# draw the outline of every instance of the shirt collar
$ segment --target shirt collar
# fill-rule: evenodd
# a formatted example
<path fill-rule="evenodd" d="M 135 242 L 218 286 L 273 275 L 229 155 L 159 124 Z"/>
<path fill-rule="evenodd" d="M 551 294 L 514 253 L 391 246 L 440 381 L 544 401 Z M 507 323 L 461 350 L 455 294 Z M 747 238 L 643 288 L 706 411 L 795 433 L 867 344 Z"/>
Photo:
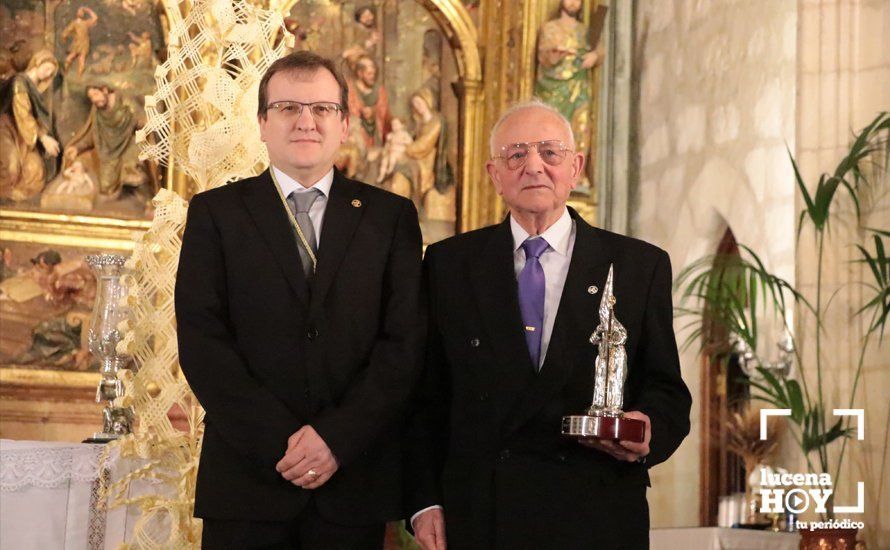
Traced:
<path fill-rule="evenodd" d="M 566 207 L 561 217 L 541 234 L 540 237 L 544 238 L 553 250 L 562 255 L 567 255 L 573 222 L 573 221 Z M 511 230 L 514 242 L 514 253 L 530 235 L 511 215 L 510 220 Z"/>
<path fill-rule="evenodd" d="M 333 182 L 334 174 L 333 168 L 329 171 L 320 179 L 308 188 L 304 187 L 301 183 L 295 180 L 274 166 L 270 165 L 273 170 L 283 196 L 287 197 L 293 192 L 304 192 L 309 189 L 314 188 L 321 192 L 325 199 L 329 197 L 331 187 Z"/>

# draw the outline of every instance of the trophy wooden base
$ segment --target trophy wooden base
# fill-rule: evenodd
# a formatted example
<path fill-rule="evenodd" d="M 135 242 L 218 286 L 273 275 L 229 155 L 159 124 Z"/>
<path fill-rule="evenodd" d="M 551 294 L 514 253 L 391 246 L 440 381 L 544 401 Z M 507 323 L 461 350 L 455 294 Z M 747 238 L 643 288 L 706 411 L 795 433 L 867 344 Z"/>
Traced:
<path fill-rule="evenodd" d="M 578 438 L 587 437 L 599 439 L 618 441 L 627 441 L 641 444 L 645 438 L 645 421 L 624 417 L 573 415 L 574 416 L 563 416 L 561 433 L 565 436 Z"/>

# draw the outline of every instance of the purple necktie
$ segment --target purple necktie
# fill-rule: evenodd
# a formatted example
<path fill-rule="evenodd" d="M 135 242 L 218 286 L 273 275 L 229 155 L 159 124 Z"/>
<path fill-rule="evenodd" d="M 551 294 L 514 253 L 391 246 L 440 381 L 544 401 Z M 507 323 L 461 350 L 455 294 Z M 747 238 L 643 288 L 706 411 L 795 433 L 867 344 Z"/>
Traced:
<path fill-rule="evenodd" d="M 539 259 L 540 255 L 550 246 L 544 238 L 529 238 L 523 242 L 521 246 L 525 252 L 526 262 L 518 278 L 519 302 L 529 354 L 536 371 L 538 370 L 541 351 L 541 343 L 543 327 L 545 296 L 545 275 Z"/>

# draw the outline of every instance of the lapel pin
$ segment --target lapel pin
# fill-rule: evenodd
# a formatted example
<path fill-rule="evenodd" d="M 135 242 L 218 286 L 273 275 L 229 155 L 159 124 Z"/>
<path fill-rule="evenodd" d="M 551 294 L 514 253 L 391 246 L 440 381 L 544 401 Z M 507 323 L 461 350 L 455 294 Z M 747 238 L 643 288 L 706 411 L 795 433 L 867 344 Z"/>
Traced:
<path fill-rule="evenodd" d="M 592 285 L 587 288 L 588 293 L 592 295 L 597 293 L 599 289 L 598 288 L 596 285 Z"/>
<path fill-rule="evenodd" d="M 362 206 L 362 202 L 361 201 L 357 199 L 353 199 L 351 202 L 351 205 L 356 208 L 358 208 Z"/>

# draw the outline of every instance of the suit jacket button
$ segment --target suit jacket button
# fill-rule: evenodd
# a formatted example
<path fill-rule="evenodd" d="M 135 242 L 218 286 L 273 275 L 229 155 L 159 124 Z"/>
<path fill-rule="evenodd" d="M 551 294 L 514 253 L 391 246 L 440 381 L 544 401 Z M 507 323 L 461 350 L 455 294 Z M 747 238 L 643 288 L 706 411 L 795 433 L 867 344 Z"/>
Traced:
<path fill-rule="evenodd" d="M 480 345 L 480 341 L 478 338 L 474 338 L 470 340 L 470 343 L 471 347 L 478 348 Z"/>
<path fill-rule="evenodd" d="M 479 394 L 479 400 L 483 402 L 488 400 L 489 395 L 485 392 Z"/>
<path fill-rule="evenodd" d="M 307 331 L 307 337 L 309 340 L 313 340 L 318 336 L 318 332 L 317 328 L 313 326 L 314 327 L 310 327 Z"/>
<path fill-rule="evenodd" d="M 509 459 L 511 455 L 509 449 L 502 449 L 504 450 L 500 451 L 499 456 L 500 461 L 505 461 Z"/>

